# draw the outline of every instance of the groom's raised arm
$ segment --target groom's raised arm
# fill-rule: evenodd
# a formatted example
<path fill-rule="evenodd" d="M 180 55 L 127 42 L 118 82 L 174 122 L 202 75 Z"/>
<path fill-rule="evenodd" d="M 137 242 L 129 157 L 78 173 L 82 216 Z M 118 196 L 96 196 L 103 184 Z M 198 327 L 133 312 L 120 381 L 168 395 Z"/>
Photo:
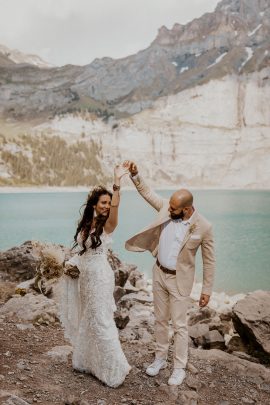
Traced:
<path fill-rule="evenodd" d="M 130 177 L 138 191 L 141 195 L 152 207 L 158 211 L 160 211 L 164 204 L 164 199 L 156 193 L 148 186 L 144 180 L 141 175 L 139 175 L 137 167 L 135 163 L 133 162 L 129 162 L 129 165 Z"/>

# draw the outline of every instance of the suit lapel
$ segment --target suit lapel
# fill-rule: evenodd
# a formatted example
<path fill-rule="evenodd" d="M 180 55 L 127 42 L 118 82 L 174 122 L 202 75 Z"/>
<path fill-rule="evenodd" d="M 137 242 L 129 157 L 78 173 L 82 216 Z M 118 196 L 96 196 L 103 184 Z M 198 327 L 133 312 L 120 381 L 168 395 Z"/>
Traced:
<path fill-rule="evenodd" d="M 195 225 L 198 219 L 198 214 L 196 210 L 193 215 L 191 220 L 190 225 L 183 240 L 179 253 L 180 253 L 187 242 L 190 238 L 192 234 L 191 229 L 191 227 Z"/>

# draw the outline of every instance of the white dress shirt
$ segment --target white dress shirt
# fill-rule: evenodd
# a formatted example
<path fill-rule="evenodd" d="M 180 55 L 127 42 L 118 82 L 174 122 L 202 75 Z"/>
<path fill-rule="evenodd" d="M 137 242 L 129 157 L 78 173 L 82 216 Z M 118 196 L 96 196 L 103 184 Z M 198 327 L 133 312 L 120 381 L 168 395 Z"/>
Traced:
<path fill-rule="evenodd" d="M 177 259 L 182 243 L 189 228 L 190 222 L 193 215 L 187 220 L 180 220 L 182 219 L 174 220 L 170 219 L 162 225 L 161 236 L 160 234 L 158 253 L 158 259 L 161 265 L 171 270 L 176 270 L 176 265 Z"/>

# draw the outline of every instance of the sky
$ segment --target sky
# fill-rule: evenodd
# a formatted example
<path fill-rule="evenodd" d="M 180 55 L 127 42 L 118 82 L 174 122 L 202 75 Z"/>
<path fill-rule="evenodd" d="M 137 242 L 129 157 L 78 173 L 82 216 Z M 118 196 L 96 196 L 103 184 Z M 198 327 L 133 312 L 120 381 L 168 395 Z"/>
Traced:
<path fill-rule="evenodd" d="M 85 65 L 90 63 L 96 58 L 108 57 L 117 58 L 128 56 L 148 47 L 155 38 L 160 27 L 164 25 L 170 30 L 175 23 L 185 24 L 195 18 L 199 17 L 206 12 L 213 12 L 219 0 L 0 0 L 0 44 L 24 52 L 38 55 L 51 64 L 61 66 L 66 64 Z"/>

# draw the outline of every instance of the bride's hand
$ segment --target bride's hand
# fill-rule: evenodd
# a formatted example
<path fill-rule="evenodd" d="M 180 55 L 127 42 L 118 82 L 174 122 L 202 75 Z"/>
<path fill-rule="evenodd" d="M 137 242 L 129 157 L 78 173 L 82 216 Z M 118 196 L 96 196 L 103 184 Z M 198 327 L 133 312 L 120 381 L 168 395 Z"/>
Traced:
<path fill-rule="evenodd" d="M 127 164 L 123 163 L 124 164 L 116 165 L 114 169 L 114 174 L 116 180 L 117 178 L 120 182 L 120 180 L 124 175 L 129 174 L 129 168 Z"/>

